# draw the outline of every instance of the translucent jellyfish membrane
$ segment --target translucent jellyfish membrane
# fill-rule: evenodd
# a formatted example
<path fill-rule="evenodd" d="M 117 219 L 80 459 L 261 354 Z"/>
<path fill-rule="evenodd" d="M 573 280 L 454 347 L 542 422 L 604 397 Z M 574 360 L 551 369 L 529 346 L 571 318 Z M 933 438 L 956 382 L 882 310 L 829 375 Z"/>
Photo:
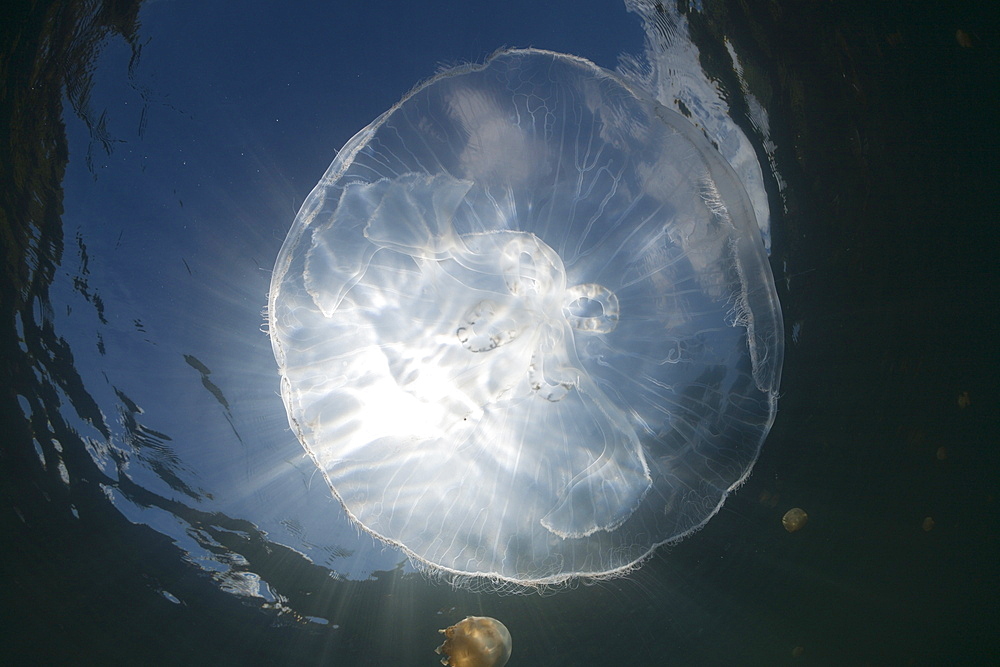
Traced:
<path fill-rule="evenodd" d="M 417 88 L 348 142 L 303 205 L 278 256 L 270 290 L 269 323 L 290 425 L 351 517 L 369 532 L 397 546 L 427 570 L 528 586 L 625 573 L 659 545 L 679 539 L 702 526 L 749 473 L 773 419 L 783 351 L 780 310 L 752 207 L 734 172 L 692 124 L 611 73 L 581 58 L 532 50 L 500 52 L 484 64 L 445 71 Z"/>

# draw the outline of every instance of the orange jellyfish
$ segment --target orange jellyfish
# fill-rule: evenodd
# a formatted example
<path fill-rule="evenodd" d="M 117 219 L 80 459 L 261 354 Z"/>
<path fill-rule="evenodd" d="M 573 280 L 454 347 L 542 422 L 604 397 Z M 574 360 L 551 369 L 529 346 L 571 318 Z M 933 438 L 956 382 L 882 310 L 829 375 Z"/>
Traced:
<path fill-rule="evenodd" d="M 511 654 L 511 636 L 506 627 L 498 620 L 488 617 L 469 616 L 447 629 L 438 630 L 446 636 L 445 642 L 435 649 L 438 654 L 443 654 L 441 664 L 452 667 L 501 667 L 506 664 Z"/>
<path fill-rule="evenodd" d="M 782 518 L 782 523 L 785 529 L 790 533 L 798 531 L 805 526 L 808 519 L 808 514 L 802 509 L 797 507 L 788 510 Z"/>

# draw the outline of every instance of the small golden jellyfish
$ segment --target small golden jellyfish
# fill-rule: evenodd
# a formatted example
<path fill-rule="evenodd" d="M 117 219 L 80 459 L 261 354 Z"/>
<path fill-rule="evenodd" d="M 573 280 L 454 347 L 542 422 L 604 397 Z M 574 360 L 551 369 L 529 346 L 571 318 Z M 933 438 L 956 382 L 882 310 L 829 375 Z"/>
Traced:
<path fill-rule="evenodd" d="M 459 623 L 438 631 L 446 635 L 445 641 L 435 649 L 438 654 L 443 654 L 441 664 L 452 667 L 501 667 L 506 664 L 511 654 L 511 636 L 506 627 L 498 620 L 487 617 L 468 616 Z"/>
<path fill-rule="evenodd" d="M 942 446 L 937 449 L 936 454 L 936 458 L 942 461 L 947 459 L 948 453 L 946 448 Z"/>
<path fill-rule="evenodd" d="M 797 507 L 788 510 L 782 518 L 782 524 L 787 531 L 791 533 L 799 530 L 806 525 L 808 518 L 808 514 L 802 509 Z"/>
<path fill-rule="evenodd" d="M 779 493 L 773 493 L 773 494 L 766 490 L 763 490 L 760 494 L 758 499 L 760 503 L 772 508 L 773 508 L 777 505 L 779 498 Z"/>
<path fill-rule="evenodd" d="M 935 525 L 935 520 L 931 517 L 925 517 L 922 523 L 922 527 L 925 532 L 929 532 L 933 529 Z"/>
<path fill-rule="evenodd" d="M 963 391 L 958 395 L 957 403 L 960 409 L 965 409 L 971 405 L 971 400 L 968 391 Z"/>

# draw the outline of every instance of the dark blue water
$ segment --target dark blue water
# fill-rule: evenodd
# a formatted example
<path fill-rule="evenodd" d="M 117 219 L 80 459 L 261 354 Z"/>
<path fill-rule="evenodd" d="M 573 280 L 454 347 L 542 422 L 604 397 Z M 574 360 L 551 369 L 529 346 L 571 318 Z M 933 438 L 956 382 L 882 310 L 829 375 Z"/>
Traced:
<path fill-rule="evenodd" d="M 617 2 L 366 4 L 308 6 L 97 3 L 12 4 L 0 25 L 3 71 L 0 179 L 4 264 L 0 287 L 2 386 L 0 641 L 8 664 L 271 664 L 434 665 L 437 630 L 470 614 L 496 616 L 514 636 L 512 665 L 989 664 L 997 659 L 998 509 L 996 294 L 997 29 L 975 10 L 906 4 L 642 4 L 646 21 Z M 659 553 L 629 577 L 518 597 L 457 589 L 414 571 L 401 554 L 354 530 L 288 429 L 269 341 L 260 331 L 272 264 L 297 209 L 345 141 L 441 66 L 482 59 L 501 46 L 532 46 L 579 55 L 613 70 L 622 54 L 642 60 L 647 38 L 653 46 L 696 44 L 699 69 L 726 94 L 730 115 L 755 147 L 771 212 L 771 260 L 785 317 L 786 355 L 777 420 L 751 476 L 701 532 Z M 793 506 L 809 512 L 806 528 L 788 534 L 780 519 Z M 677 16 L 687 19 L 688 34 L 677 34 Z"/>

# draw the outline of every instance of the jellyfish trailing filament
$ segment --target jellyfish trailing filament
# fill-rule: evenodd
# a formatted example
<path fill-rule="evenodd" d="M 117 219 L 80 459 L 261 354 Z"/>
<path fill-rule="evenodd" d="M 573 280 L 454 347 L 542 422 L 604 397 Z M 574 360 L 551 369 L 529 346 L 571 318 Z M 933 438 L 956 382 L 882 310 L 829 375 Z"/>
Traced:
<path fill-rule="evenodd" d="M 290 425 L 353 521 L 432 571 L 522 586 L 557 584 L 576 577 L 604 577 L 627 572 L 662 543 L 676 541 L 702 526 L 749 473 L 773 420 L 783 352 L 780 307 L 752 208 L 735 173 L 694 126 L 625 80 L 580 58 L 533 49 L 498 52 L 484 64 L 450 69 L 426 82 L 349 141 L 304 203 L 280 251 L 269 292 L 269 326 Z"/>

